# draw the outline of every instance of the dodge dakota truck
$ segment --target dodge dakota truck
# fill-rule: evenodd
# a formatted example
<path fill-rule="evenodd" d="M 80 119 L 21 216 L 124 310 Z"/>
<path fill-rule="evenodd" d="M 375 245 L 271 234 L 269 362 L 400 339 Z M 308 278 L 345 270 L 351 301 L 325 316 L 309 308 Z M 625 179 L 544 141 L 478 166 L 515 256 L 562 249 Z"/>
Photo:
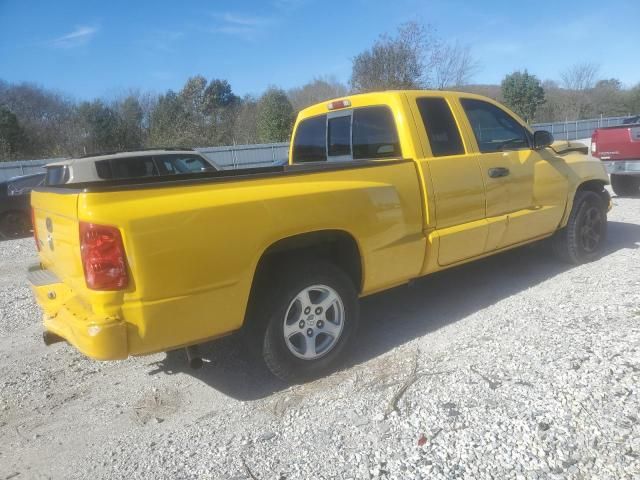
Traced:
<path fill-rule="evenodd" d="M 610 201 L 605 189 L 609 179 L 601 162 L 588 156 L 585 145 L 555 142 L 547 131 L 534 132 L 512 112 L 490 99 L 465 93 L 434 91 L 390 91 L 349 96 L 313 106 L 299 112 L 293 132 L 288 165 L 252 170 L 205 172 L 178 177 L 159 176 L 37 188 L 32 197 L 35 236 L 41 262 L 30 269 L 29 279 L 43 314 L 45 344 L 65 340 L 90 357 L 102 360 L 119 359 L 186 347 L 188 355 L 194 345 L 239 331 L 250 341 L 275 375 L 288 381 L 303 381 L 333 370 L 357 333 L 358 298 L 407 283 L 419 277 L 549 237 L 560 258 L 576 263 L 594 260 L 602 250 Z"/>
<path fill-rule="evenodd" d="M 591 150 L 594 157 L 601 159 L 611 177 L 611 187 L 618 196 L 629 196 L 640 195 L 640 117 L 631 117 L 630 121 L 635 123 L 626 122 L 618 126 L 599 128 L 593 132 L 591 142 Z"/>

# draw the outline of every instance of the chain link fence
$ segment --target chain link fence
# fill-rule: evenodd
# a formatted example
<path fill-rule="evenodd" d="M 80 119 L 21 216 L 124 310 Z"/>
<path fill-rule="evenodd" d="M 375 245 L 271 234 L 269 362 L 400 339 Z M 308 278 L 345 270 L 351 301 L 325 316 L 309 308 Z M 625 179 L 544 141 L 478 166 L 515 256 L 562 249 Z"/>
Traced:
<path fill-rule="evenodd" d="M 556 140 L 573 140 L 586 138 L 590 138 L 594 130 L 598 128 L 612 126 L 621 125 L 628 116 L 621 117 L 604 117 L 591 119 L 572 121 L 534 124 L 530 126 L 535 130 L 546 130 L 551 132 Z"/>

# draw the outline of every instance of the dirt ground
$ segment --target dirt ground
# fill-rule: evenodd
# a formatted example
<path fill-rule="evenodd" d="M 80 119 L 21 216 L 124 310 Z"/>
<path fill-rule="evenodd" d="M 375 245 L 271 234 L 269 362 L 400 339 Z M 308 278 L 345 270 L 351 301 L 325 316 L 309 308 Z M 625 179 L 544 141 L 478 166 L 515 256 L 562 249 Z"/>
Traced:
<path fill-rule="evenodd" d="M 41 336 L 40 314 L 24 278 L 27 265 L 36 259 L 33 239 L 0 242 L 0 479 L 81 478 L 551 478 L 640 478 L 640 199 L 614 198 L 606 254 L 596 262 L 574 268 L 557 262 L 544 245 L 522 248 L 443 273 L 362 300 L 362 327 L 344 369 L 310 384 L 288 387 L 271 376 L 264 367 L 245 357 L 240 341 L 230 338 L 206 345 L 204 369 L 189 370 L 182 351 L 108 363 L 89 360 L 64 343 L 45 348 Z"/>

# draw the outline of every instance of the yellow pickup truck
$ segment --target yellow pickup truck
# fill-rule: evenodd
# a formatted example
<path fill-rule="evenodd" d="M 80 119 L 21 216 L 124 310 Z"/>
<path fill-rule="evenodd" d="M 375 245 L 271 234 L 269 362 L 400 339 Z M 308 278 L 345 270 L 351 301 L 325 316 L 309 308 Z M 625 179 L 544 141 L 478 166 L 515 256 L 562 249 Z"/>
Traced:
<path fill-rule="evenodd" d="M 32 195 L 34 229 L 41 262 L 30 269 L 29 278 L 44 315 L 45 343 L 65 340 L 91 358 L 109 360 L 187 347 L 239 331 L 255 342 L 271 372 L 287 381 L 301 381 L 333 369 L 355 335 L 358 321 L 358 298 L 406 283 L 415 278 L 548 237 L 561 258 L 575 263 L 593 260 L 602 251 L 610 199 L 604 187 L 609 179 L 600 161 L 590 158 L 584 145 L 554 141 L 547 131 L 532 132 L 519 117 L 490 99 L 465 93 L 434 91 L 390 91 L 349 96 L 307 108 L 299 113 L 293 132 L 288 165 L 262 169 L 195 173 L 183 176 L 94 182 L 37 188 Z"/>

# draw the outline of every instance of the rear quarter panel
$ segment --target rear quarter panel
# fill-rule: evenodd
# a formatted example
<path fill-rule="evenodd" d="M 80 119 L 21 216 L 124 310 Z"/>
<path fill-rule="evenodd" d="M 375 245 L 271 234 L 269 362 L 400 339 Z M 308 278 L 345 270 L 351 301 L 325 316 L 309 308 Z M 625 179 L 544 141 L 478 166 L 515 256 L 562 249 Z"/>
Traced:
<path fill-rule="evenodd" d="M 261 256 L 267 248 L 278 240 L 302 233 L 323 230 L 341 230 L 350 234 L 357 242 L 363 261 L 363 295 L 393 286 L 418 275 L 425 254 L 420 190 L 414 162 L 381 162 L 375 167 L 192 186 L 80 194 L 78 201 L 78 215 L 81 220 L 121 227 L 133 283 L 122 297 L 122 314 L 129 327 L 129 349 L 131 353 L 146 353 L 218 336 L 240 328 L 243 322 L 254 272 Z"/>

